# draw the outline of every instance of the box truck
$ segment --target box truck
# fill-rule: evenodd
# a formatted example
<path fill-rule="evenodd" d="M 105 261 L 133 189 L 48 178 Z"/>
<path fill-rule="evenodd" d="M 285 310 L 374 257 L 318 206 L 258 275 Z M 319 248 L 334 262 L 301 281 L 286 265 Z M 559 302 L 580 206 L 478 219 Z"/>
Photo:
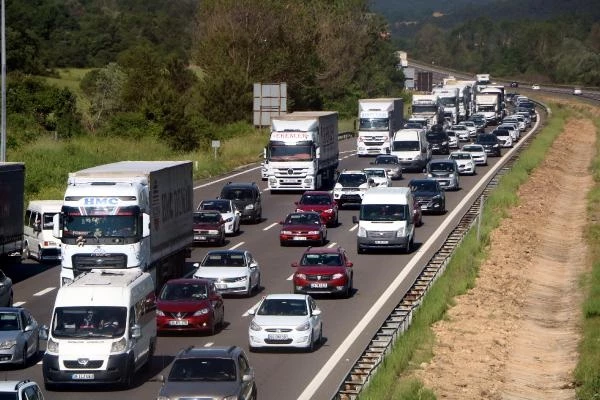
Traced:
<path fill-rule="evenodd" d="M 0 162 L 0 258 L 4 258 L 21 256 L 23 245 L 23 235 L 24 195 L 25 167 L 24 163 Z"/>
<path fill-rule="evenodd" d="M 185 259 L 189 255 L 193 240 L 193 188 L 192 165 L 191 161 L 124 161 L 97 166 L 69 174 L 61 213 L 55 216 L 53 236 L 61 239 L 61 285 L 71 281 L 80 274 L 95 268 L 108 269 L 128 269 L 135 268 L 151 274 L 157 291 L 166 280 L 183 276 Z"/>
<path fill-rule="evenodd" d="M 424 118 L 427 122 L 427 126 L 424 128 L 428 129 L 439 122 L 439 118 L 441 114 L 441 108 L 437 94 L 414 94 L 412 97 L 411 110 L 412 108 L 412 117 L 419 118 Z"/>
<path fill-rule="evenodd" d="M 339 162 L 338 112 L 320 111 L 303 111 L 288 114 L 272 118 L 270 140 L 264 152 L 265 163 L 268 167 L 268 187 L 272 193 L 280 191 L 314 190 L 327 187 L 333 183 Z"/>
<path fill-rule="evenodd" d="M 399 98 L 377 98 L 375 99 L 360 99 L 358 105 L 358 114 L 359 124 L 357 142 L 357 156 L 384 154 L 390 153 L 390 141 L 394 132 L 402 127 L 403 119 L 403 100 Z"/>

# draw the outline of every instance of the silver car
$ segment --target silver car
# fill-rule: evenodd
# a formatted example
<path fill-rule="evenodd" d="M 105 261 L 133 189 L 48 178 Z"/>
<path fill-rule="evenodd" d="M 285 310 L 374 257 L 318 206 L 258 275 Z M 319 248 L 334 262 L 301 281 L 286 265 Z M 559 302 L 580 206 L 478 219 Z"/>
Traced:
<path fill-rule="evenodd" d="M 261 277 L 261 270 L 259 264 L 250 252 L 246 250 L 213 250 L 209 251 L 200 263 L 195 263 L 196 270 L 193 275 L 194 278 L 207 279 L 213 280 L 216 288 L 221 294 L 241 294 L 249 297 L 254 293 L 260 291 Z"/>
<path fill-rule="evenodd" d="M 460 190 L 459 173 L 459 168 L 457 162 L 452 159 L 434 159 L 427 164 L 426 173 L 426 177 L 438 181 L 442 189 L 447 190 Z"/>
<path fill-rule="evenodd" d="M 393 180 L 402 179 L 402 166 L 397 156 L 393 155 L 378 155 L 373 162 L 369 163 L 372 165 L 381 167 L 386 169 L 388 176 Z"/>
<path fill-rule="evenodd" d="M 29 311 L 23 308 L 17 307 L 0 307 L 0 364 L 15 364 L 21 367 L 26 367 L 29 360 L 38 355 L 39 349 L 40 331 L 40 327 Z"/>

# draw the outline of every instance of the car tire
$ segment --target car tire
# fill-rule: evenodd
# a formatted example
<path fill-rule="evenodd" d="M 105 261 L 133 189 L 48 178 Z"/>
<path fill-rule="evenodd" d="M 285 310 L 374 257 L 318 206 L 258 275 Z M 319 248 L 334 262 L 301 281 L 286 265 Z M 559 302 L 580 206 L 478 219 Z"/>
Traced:
<path fill-rule="evenodd" d="M 259 293 L 261 286 L 261 277 L 259 274 L 257 281 L 257 282 L 253 290 L 253 293 Z"/>
<path fill-rule="evenodd" d="M 130 358 L 126 369 L 125 374 L 121 382 L 121 386 L 125 389 L 128 389 L 132 387 L 134 383 L 134 378 L 135 368 L 133 362 L 134 361 Z"/>
<path fill-rule="evenodd" d="M 225 234 L 223 233 L 220 238 L 218 245 L 222 247 L 223 246 L 224 246 L 226 241 L 225 236 Z"/>
<path fill-rule="evenodd" d="M 414 245 L 414 236 L 411 236 L 407 245 L 405 249 L 405 253 L 408 254 L 409 254 L 412 252 Z"/>
<path fill-rule="evenodd" d="M 26 343 L 23 347 L 22 354 L 22 359 L 18 366 L 22 369 L 28 368 L 27 367 L 28 363 L 27 350 L 27 345 Z"/>
<path fill-rule="evenodd" d="M 58 389 L 58 385 L 53 383 L 50 383 L 46 381 L 44 381 L 44 389 L 47 391 L 57 391 Z"/>
<path fill-rule="evenodd" d="M 315 341 L 314 343 L 312 332 L 309 339 L 309 344 L 305 349 L 307 353 L 311 353 L 314 352 L 315 348 Z"/>
<path fill-rule="evenodd" d="M 257 400 L 257 389 L 255 385 L 254 385 L 252 389 L 251 395 L 250 396 L 250 400 Z"/>
<path fill-rule="evenodd" d="M 283 241 L 280 240 L 280 245 L 281 247 L 285 247 L 287 246 L 287 242 Z"/>

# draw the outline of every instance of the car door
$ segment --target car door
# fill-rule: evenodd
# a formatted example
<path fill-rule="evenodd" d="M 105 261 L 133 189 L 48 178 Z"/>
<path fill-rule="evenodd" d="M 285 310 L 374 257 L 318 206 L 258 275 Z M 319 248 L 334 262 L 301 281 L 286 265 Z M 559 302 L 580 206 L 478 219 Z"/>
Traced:
<path fill-rule="evenodd" d="M 220 321 L 224 316 L 224 305 L 223 300 L 221 294 L 217 290 L 213 282 L 211 282 L 208 287 L 208 297 L 210 301 L 214 311 L 215 311 L 216 319 Z"/>
<path fill-rule="evenodd" d="M 32 356 L 31 351 L 36 347 L 37 335 L 37 325 L 30 314 L 25 310 L 21 310 L 20 316 L 23 332 L 24 337 L 26 344 L 26 348 L 28 349 L 27 356 Z M 31 327 L 33 329 L 26 330 L 27 327 Z"/>
<path fill-rule="evenodd" d="M 250 287 L 253 287 L 258 284 L 260 275 L 260 269 L 258 264 L 251 254 L 247 252 L 246 257 L 246 264 L 248 267 L 250 271 Z"/>

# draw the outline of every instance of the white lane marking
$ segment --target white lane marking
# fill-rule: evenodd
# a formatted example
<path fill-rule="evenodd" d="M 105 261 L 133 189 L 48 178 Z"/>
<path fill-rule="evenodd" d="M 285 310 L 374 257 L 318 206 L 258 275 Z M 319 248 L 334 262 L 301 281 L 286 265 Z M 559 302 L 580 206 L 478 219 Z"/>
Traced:
<path fill-rule="evenodd" d="M 286 279 L 287 281 L 291 281 L 293 278 L 294 274 L 291 275 L 287 278 Z"/>
<path fill-rule="evenodd" d="M 239 243 L 229 248 L 229 250 L 233 250 L 243 245 L 244 244 L 246 243 L 242 241 L 242 242 Z"/>
<path fill-rule="evenodd" d="M 47 288 L 42 290 L 32 295 L 35 296 L 41 296 L 56 289 L 55 287 L 49 287 Z"/>
<path fill-rule="evenodd" d="M 347 335 L 345 340 L 338 346 L 333 354 L 318 372 L 296 400 L 309 400 L 315 397 L 323 383 L 329 376 L 330 372 L 341 363 L 346 352 L 372 323 L 372 321 L 396 290 L 411 273 L 413 269 L 421 268 L 425 261 L 423 259 L 425 255 L 434 245 L 436 240 L 444 231 L 457 217 L 460 211 L 468 203 L 472 203 L 475 196 L 481 192 L 484 185 L 488 182 L 504 163 L 499 162 L 495 164 L 495 168 L 491 168 L 482 178 L 469 193 L 467 193 L 455 208 L 429 238 L 422 245 L 416 253 L 357 324 L 353 330 Z M 502 156 L 505 159 L 509 159 L 512 155 L 520 146 L 516 146 Z M 536 130 L 535 129 L 530 131 L 526 137 Z"/>
<path fill-rule="evenodd" d="M 213 342 L 209 342 L 205 344 L 204 347 L 211 347 L 215 344 Z"/>
<path fill-rule="evenodd" d="M 336 246 L 337 244 L 336 242 L 332 242 L 326 247 L 328 248 L 332 248 Z"/>
<path fill-rule="evenodd" d="M 247 317 L 249 315 L 249 311 L 253 309 L 256 309 L 258 306 L 261 300 L 260 300 L 251 307 L 243 314 L 242 313 L 242 317 Z"/>
<path fill-rule="evenodd" d="M 272 223 L 272 224 L 264 228 L 263 227 L 263 231 L 266 231 L 273 227 L 277 225 L 279 225 L 279 223 Z"/>
<path fill-rule="evenodd" d="M 231 178 L 245 174 L 249 172 L 251 172 L 261 168 L 261 166 L 257 166 L 240 172 L 235 174 L 229 175 L 223 178 L 215 180 L 205 184 L 199 185 L 193 188 L 194 190 L 212 185 L 226 180 L 230 180 Z"/>
<path fill-rule="evenodd" d="M 27 303 L 23 301 L 20 302 L 14 302 L 12 306 L 15 307 L 19 307 Z"/>
<path fill-rule="evenodd" d="M 351 228 L 348 230 L 351 232 L 355 230 L 358 228 L 358 224 L 356 224 Z"/>

